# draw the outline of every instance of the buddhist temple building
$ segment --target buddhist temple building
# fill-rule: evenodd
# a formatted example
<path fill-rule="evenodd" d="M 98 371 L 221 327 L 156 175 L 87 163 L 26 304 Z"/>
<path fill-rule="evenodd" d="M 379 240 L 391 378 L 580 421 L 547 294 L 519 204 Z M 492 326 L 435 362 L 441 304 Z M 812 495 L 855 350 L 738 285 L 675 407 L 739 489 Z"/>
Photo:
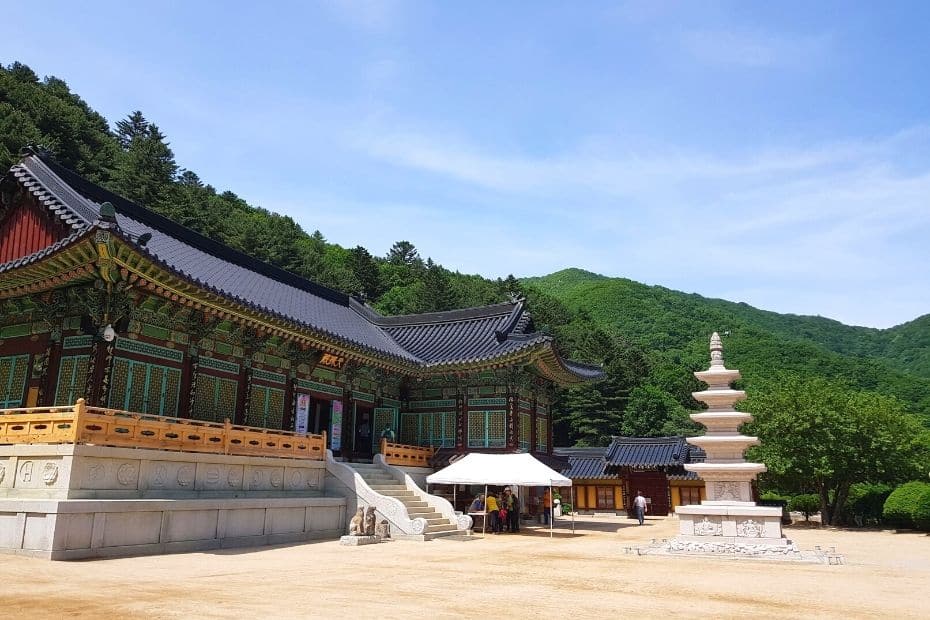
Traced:
<path fill-rule="evenodd" d="M 327 445 L 337 456 L 363 459 L 378 451 L 381 434 L 390 426 L 400 443 L 437 448 L 443 455 L 473 451 L 526 451 L 545 457 L 551 455 L 553 386 L 576 384 L 601 378 L 601 369 L 560 357 L 552 338 L 534 331 L 532 318 L 523 301 L 430 314 L 385 317 L 358 300 L 262 262 L 197 233 L 87 181 L 39 151 L 26 151 L 0 185 L 0 409 L 74 404 L 80 397 L 93 406 L 154 415 L 325 434 Z"/>
<path fill-rule="evenodd" d="M 688 443 L 683 436 L 666 437 L 614 437 L 609 447 L 581 448 L 555 448 L 555 455 L 568 459 L 568 466 L 562 470 L 562 474 L 572 479 L 575 490 L 575 505 L 578 510 L 598 512 L 627 511 L 638 490 L 642 491 L 650 506 L 649 515 L 665 516 L 679 506 L 697 504 L 707 497 L 704 482 L 695 474 L 685 469 L 686 465 L 703 461 L 705 455 L 701 449 Z"/>

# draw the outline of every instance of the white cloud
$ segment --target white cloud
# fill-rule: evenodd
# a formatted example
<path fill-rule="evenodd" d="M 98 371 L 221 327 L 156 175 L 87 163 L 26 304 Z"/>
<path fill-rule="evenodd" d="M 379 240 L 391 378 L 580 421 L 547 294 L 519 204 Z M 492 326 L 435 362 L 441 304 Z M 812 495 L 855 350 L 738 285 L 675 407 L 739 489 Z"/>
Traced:
<path fill-rule="evenodd" d="M 778 290 L 781 301 L 774 304 L 772 294 L 745 301 L 778 310 L 814 314 L 831 313 L 853 323 L 887 326 L 914 317 L 903 313 L 918 307 L 930 312 L 930 254 L 920 237 L 930 235 L 930 163 L 921 154 L 927 152 L 930 131 L 917 127 L 878 139 L 807 145 L 751 152 L 720 154 L 674 148 L 609 151 L 602 145 L 597 151 L 580 148 L 547 158 L 491 153 L 444 136 L 437 138 L 411 131 L 384 132 L 371 140 L 356 136 L 356 144 L 374 159 L 486 192 L 485 202 L 501 209 L 493 225 L 502 228 L 511 271 L 528 274 L 574 265 L 683 289 L 719 290 L 722 282 L 732 281 L 730 290 Z M 490 262 L 467 252 L 456 227 L 469 225 L 457 220 L 450 226 L 435 221 L 428 234 L 446 239 L 436 258 L 447 265 L 453 256 L 479 272 L 500 265 L 503 249 Z M 835 300 L 846 299 L 845 308 Z"/>
<path fill-rule="evenodd" d="M 681 37 L 681 44 L 684 51 L 698 60 L 710 64 L 739 66 L 755 68 L 785 66 L 798 66 L 804 63 L 818 61 L 829 48 L 832 38 L 827 35 L 792 37 L 762 33 L 753 33 L 734 30 L 698 30 L 684 33 Z"/>

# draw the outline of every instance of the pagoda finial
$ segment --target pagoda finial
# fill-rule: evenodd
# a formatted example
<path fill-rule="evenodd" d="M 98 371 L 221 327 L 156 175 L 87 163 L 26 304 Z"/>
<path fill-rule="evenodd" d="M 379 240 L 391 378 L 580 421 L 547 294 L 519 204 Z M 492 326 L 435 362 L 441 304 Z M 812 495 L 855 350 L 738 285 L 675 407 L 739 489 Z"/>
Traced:
<path fill-rule="evenodd" d="M 711 361 L 711 366 L 724 366 L 723 355 L 723 347 L 722 342 L 718 333 L 714 332 L 711 337 L 710 343 Z"/>

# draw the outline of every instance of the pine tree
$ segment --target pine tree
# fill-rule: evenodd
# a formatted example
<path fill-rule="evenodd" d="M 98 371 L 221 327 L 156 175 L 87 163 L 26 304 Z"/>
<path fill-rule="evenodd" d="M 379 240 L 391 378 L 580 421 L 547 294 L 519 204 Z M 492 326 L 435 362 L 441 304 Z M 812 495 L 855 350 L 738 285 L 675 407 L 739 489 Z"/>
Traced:
<path fill-rule="evenodd" d="M 147 123 L 140 113 L 136 112 L 125 121 L 118 123 L 118 138 L 121 144 L 126 145 L 116 172 L 115 184 L 118 192 L 124 196 L 145 206 L 157 210 L 164 205 L 164 199 L 177 171 L 177 166 L 173 153 L 162 134 L 156 125 Z"/>
<path fill-rule="evenodd" d="M 455 305 L 455 298 L 454 293 L 450 284 L 448 275 L 445 269 L 433 262 L 429 257 L 426 263 L 426 269 L 423 279 L 426 296 L 425 300 L 426 305 L 430 311 L 443 311 L 452 309 Z"/>
<path fill-rule="evenodd" d="M 361 246 L 358 246 L 351 250 L 351 268 L 354 275 L 361 287 L 361 291 L 367 300 L 375 300 L 382 293 L 382 287 L 378 265 L 368 250 Z"/>
<path fill-rule="evenodd" d="M 137 110 L 132 113 L 125 119 L 118 121 L 116 125 L 117 131 L 116 130 L 117 139 L 122 149 L 127 150 L 131 147 L 132 141 L 138 138 L 144 138 L 149 135 L 149 129 L 150 125 L 141 112 Z"/>

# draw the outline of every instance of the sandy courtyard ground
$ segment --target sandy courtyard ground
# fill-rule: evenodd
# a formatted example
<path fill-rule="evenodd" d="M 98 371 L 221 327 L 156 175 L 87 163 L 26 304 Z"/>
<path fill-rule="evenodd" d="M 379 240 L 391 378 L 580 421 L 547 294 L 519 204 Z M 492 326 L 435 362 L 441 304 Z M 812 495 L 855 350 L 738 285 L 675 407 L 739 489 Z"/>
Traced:
<path fill-rule="evenodd" d="M 178 617 L 473 618 L 517 618 L 694 617 L 700 613 L 712 618 L 754 616 L 764 618 L 930 617 L 930 536 L 914 533 L 804 529 L 789 529 L 789 536 L 804 549 L 833 545 L 846 556 L 847 565 L 837 566 L 627 555 L 623 548 L 676 534 L 677 520 L 657 518 L 640 527 L 621 517 L 580 517 L 574 537 L 563 528 L 552 541 L 545 530 L 478 538 L 469 541 L 397 542 L 359 547 L 341 547 L 334 541 L 266 548 L 64 563 L 0 555 L 0 612 L 3 618 L 78 617 Z"/>

